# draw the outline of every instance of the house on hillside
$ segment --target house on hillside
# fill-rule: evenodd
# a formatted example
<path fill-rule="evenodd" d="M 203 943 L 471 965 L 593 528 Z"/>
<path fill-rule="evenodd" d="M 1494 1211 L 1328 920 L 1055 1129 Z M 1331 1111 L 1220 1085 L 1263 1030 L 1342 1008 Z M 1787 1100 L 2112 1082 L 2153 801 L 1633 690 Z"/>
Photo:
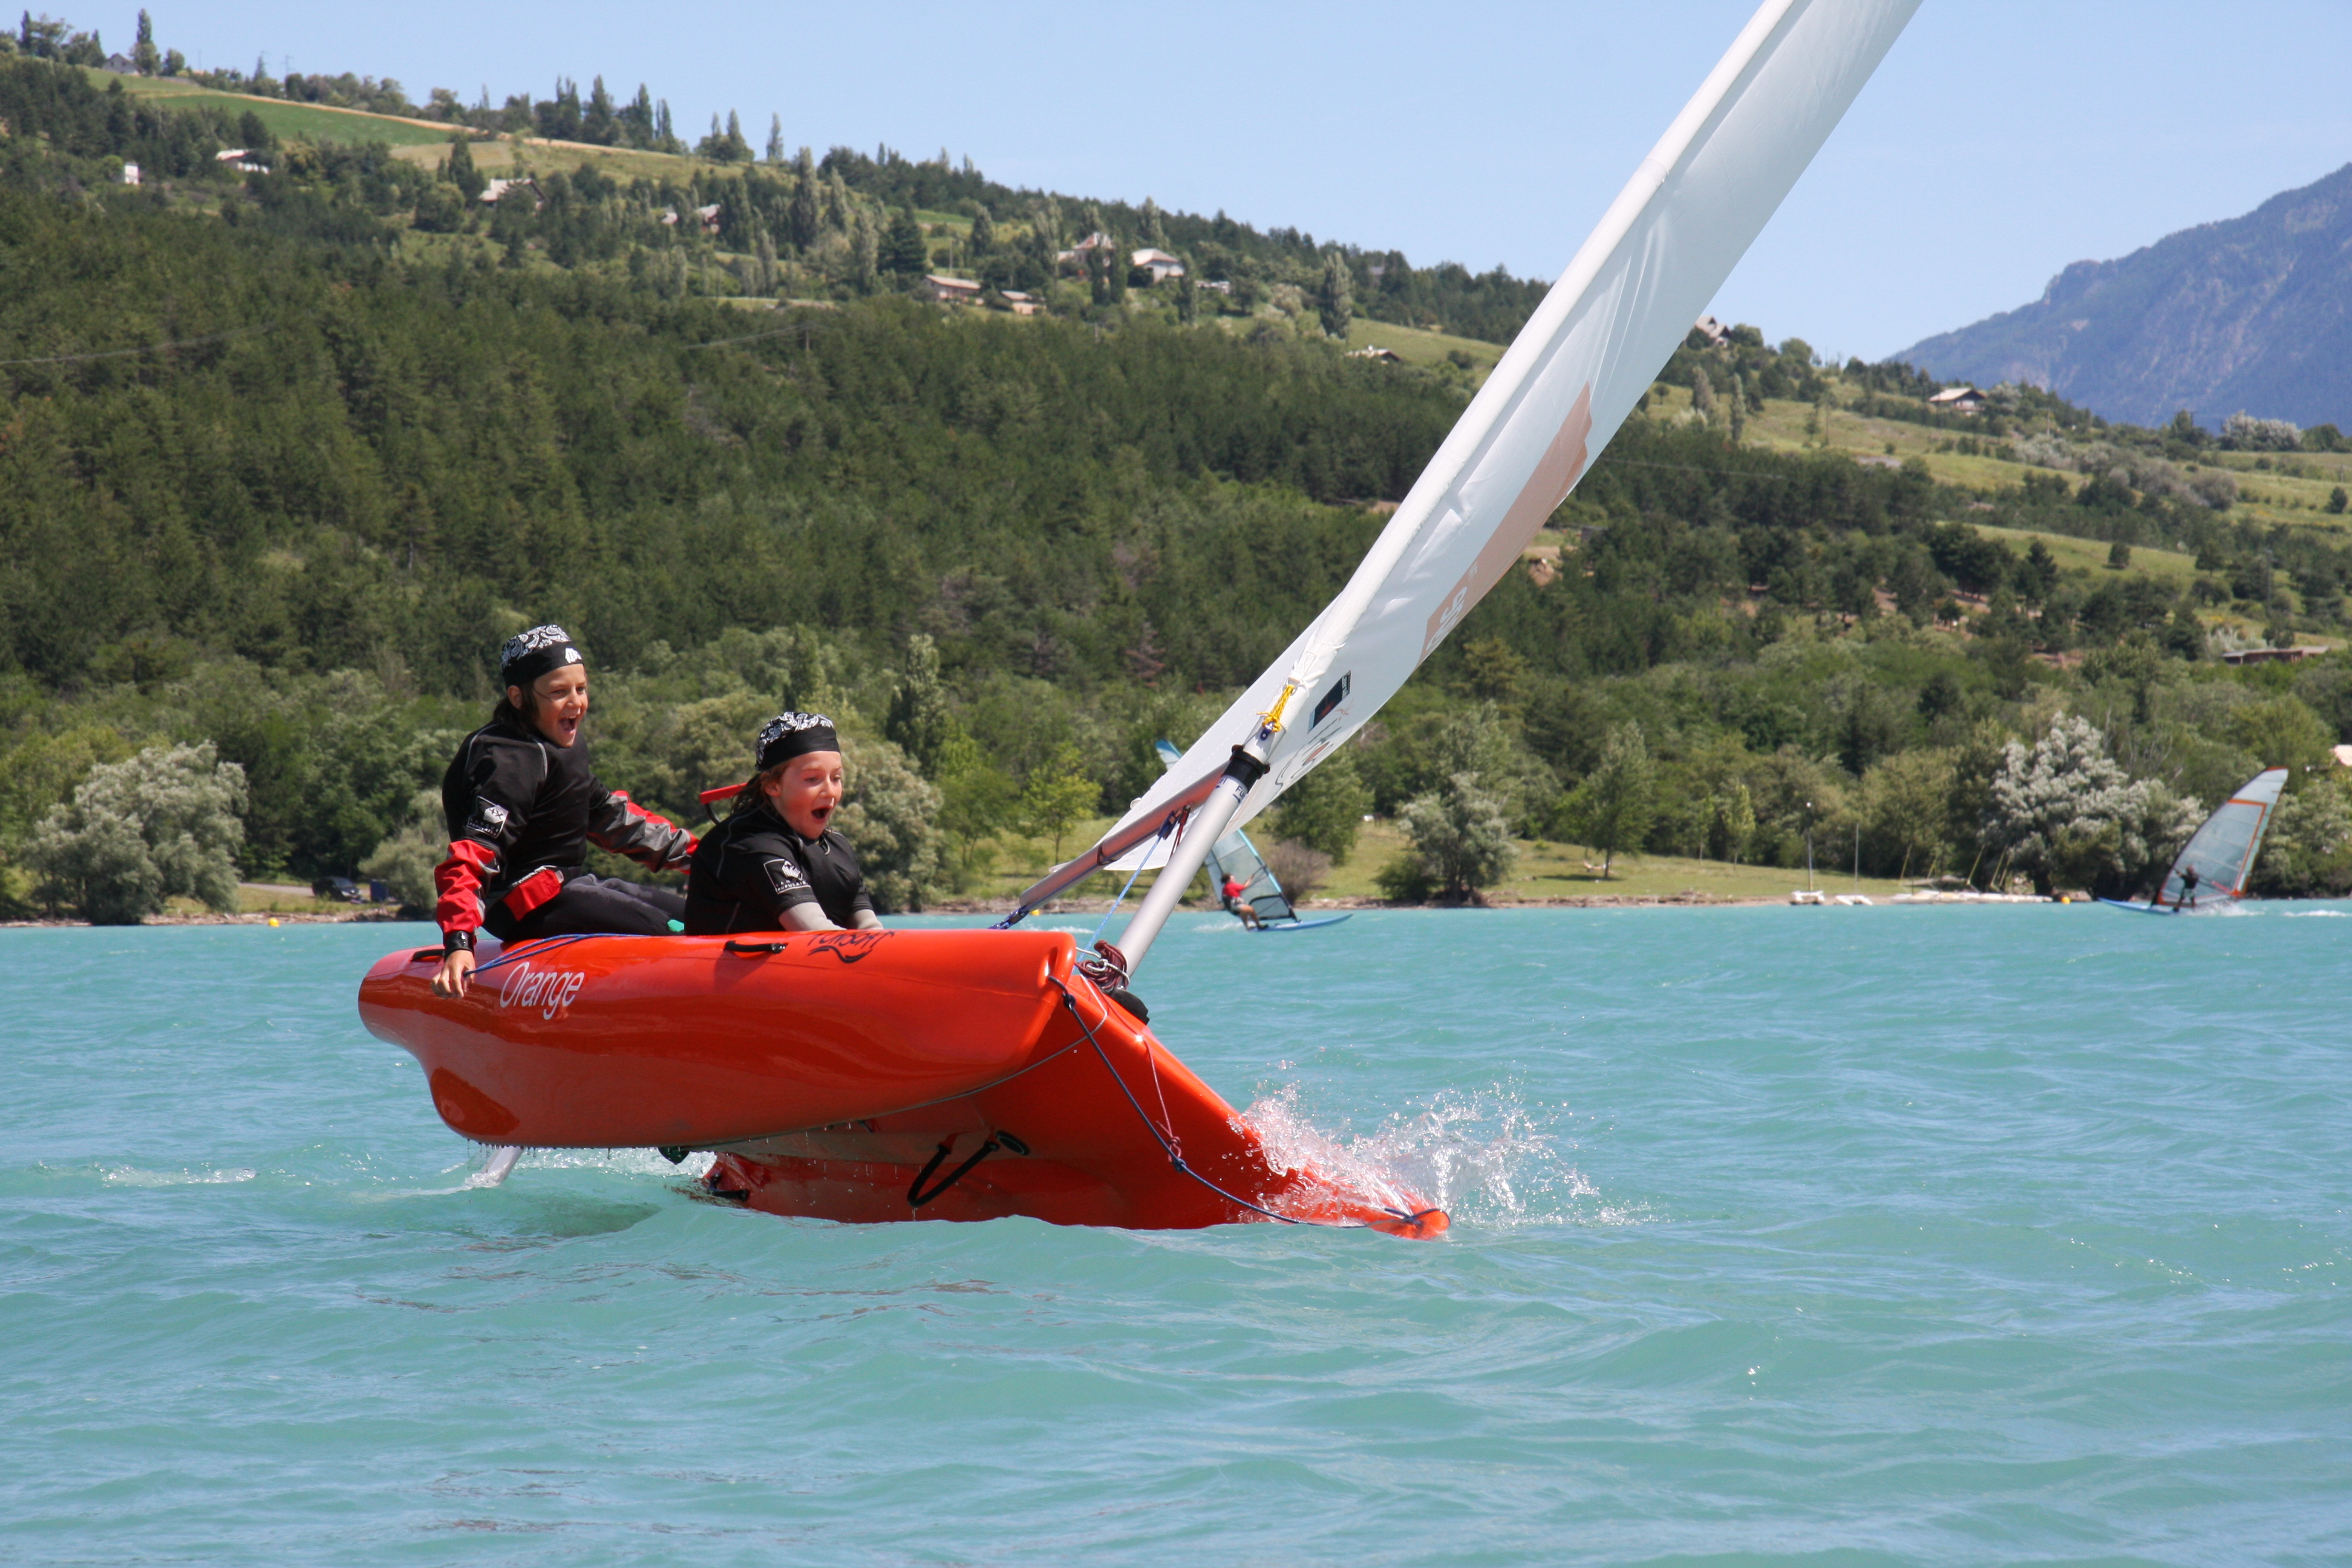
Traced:
<path fill-rule="evenodd" d="M 1694 324 L 1694 331 L 1701 335 L 1710 346 L 1720 347 L 1727 345 L 1730 338 L 1730 328 L 1710 314 L 1701 316 Z"/>
<path fill-rule="evenodd" d="M 1357 357 L 1368 359 L 1376 363 L 1402 363 L 1402 356 L 1388 348 L 1375 344 L 1349 353 L 1348 357 Z"/>
<path fill-rule="evenodd" d="M 978 281 L 939 275 L 927 275 L 924 280 L 926 297 L 942 303 L 978 303 L 983 288 Z"/>
<path fill-rule="evenodd" d="M 534 212 L 543 209 L 546 204 L 534 181 L 527 177 L 520 179 L 494 178 L 488 181 L 478 200 L 484 205 L 495 206 L 500 202 L 509 191 L 520 188 L 531 198 Z"/>
<path fill-rule="evenodd" d="M 224 150 L 215 154 L 216 163 L 230 164 L 240 172 L 254 174 L 268 174 L 268 166 L 261 160 L 265 155 L 257 151 L 242 148 Z"/>
<path fill-rule="evenodd" d="M 1108 236 L 1100 231 L 1094 231 L 1082 239 L 1071 249 L 1056 253 L 1055 261 L 1060 266 L 1082 265 L 1089 252 L 1100 249 L 1111 249 L 1113 243 Z"/>
<path fill-rule="evenodd" d="M 695 216 L 704 235 L 715 236 L 719 232 L 721 205 L 717 203 L 709 205 L 695 208 Z M 659 216 L 659 222 L 666 226 L 675 226 L 681 221 L 679 214 L 674 208 L 664 208 Z M 508 182 L 493 181 L 490 185 L 495 188 Z M 491 199 L 486 191 L 485 200 Z"/>
<path fill-rule="evenodd" d="M 130 186 L 137 186 L 142 184 L 142 175 L 140 164 L 127 161 L 123 165 L 121 183 Z"/>
<path fill-rule="evenodd" d="M 1005 309 L 1019 316 L 1032 316 L 1041 313 L 1044 309 L 1043 304 L 1026 292 L 1007 289 L 1001 291 L 998 296 Z"/>
<path fill-rule="evenodd" d="M 1184 265 L 1174 256 L 1163 250 L 1152 247 L 1134 249 L 1130 257 L 1130 267 L 1135 269 L 1149 271 L 1153 285 L 1172 278 L 1182 278 L 1186 272 Z"/>
<path fill-rule="evenodd" d="M 1214 279 L 1201 282 L 1197 285 L 1199 289 L 1230 297 L 1233 290 L 1233 283 L 1228 279 Z"/>
<path fill-rule="evenodd" d="M 1965 415 L 1981 414 L 1990 405 L 1985 395 L 1971 386 L 1963 385 L 1942 390 L 1931 395 L 1927 401 L 1930 411 Z"/>

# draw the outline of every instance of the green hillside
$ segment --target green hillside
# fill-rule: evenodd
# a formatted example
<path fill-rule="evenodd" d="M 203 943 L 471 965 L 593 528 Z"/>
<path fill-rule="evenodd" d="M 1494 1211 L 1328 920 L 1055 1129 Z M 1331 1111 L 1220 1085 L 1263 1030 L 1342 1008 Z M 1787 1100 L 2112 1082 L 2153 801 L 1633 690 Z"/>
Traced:
<path fill-rule="evenodd" d="M 1475 334 L 1370 315 L 1367 299 L 1412 305 L 1364 255 L 1151 214 L 1036 197 L 999 213 L 967 170 L 847 153 L 769 163 L 551 139 L 426 144 L 283 136 L 205 95 L 144 93 L 21 57 L 0 68 L 0 893 L 17 910 L 78 906 L 56 868 L 78 788 L 142 748 L 204 743 L 242 771 L 241 869 L 268 879 L 373 868 L 414 889 L 436 850 L 428 786 L 488 697 L 488 654 L 514 628 L 555 617 L 590 649 L 602 775 L 676 813 L 740 771 L 749 734 L 781 704 L 835 712 L 851 738 L 872 864 L 898 902 L 1003 888 L 1150 782 L 1154 738 L 1190 739 L 1335 593 L 1501 351 Z M 1858 847 L 1864 879 L 1936 873 L 2053 887 L 2134 888 L 2208 803 L 2270 761 L 2301 768 L 2263 864 L 2273 891 L 2352 888 L 2352 803 L 2324 767 L 2352 728 L 2352 677 L 2336 657 L 2236 668 L 2218 657 L 2242 643 L 2337 640 L 2352 552 L 2330 497 L 2343 458 L 2322 431 L 2290 453 L 2105 424 L 2047 395 L 2009 388 L 1967 417 L 1930 411 L 1934 384 L 1900 366 L 1834 365 L 1748 328 L 1684 346 L 1540 541 L 1360 739 L 1286 797 L 1267 840 L 1336 858 L 1328 885 L 1408 897 L 1584 893 L 1584 860 L 1776 888 L 1815 842 Z M 1154 284 L 1068 250 L 1095 220 L 1160 226 L 1198 276 Z M 1032 295 L 1042 313 L 928 300 L 922 279 L 946 268 Z M 494 205 L 478 200 L 493 166 L 530 178 Z M 269 174 L 240 174 L 214 154 L 251 143 Z M 2036 826 L 2016 803 L 2049 799 L 2076 814 Z M 1447 282 L 1475 319 L 1484 282 Z"/>

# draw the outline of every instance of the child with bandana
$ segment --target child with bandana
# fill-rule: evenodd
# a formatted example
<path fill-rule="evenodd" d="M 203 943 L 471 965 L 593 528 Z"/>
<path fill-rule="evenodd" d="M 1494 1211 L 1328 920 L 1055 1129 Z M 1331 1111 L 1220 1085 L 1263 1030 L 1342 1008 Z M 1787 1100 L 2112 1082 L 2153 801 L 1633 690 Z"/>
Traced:
<path fill-rule="evenodd" d="M 844 795 L 843 760 L 835 726 L 825 715 L 786 712 L 763 727 L 755 748 L 755 775 L 741 788 L 729 818 L 702 840 L 691 861 L 684 920 L 688 934 L 704 935 L 763 931 L 880 930 L 855 852 L 833 823 Z"/>
<path fill-rule="evenodd" d="M 435 876 L 445 957 L 433 983 L 436 994 L 464 996 L 474 967 L 476 934 L 484 928 L 505 942 L 588 931 L 667 935 L 684 912 L 684 900 L 674 892 L 588 874 L 584 860 L 591 843 L 656 869 L 683 870 L 696 848 L 695 836 L 605 787 L 593 776 L 580 727 L 588 708 L 588 681 L 583 656 L 562 627 L 547 624 L 516 635 L 501 649 L 499 679 L 506 695 L 488 723 L 466 739 L 445 775 L 442 800 L 452 842 Z"/>

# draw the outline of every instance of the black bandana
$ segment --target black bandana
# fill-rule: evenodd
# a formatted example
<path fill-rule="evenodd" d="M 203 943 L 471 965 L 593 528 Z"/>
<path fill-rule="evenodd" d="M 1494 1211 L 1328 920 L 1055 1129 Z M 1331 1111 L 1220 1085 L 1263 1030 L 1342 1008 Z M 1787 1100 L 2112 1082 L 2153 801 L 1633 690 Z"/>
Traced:
<path fill-rule="evenodd" d="M 500 686 L 521 687 L 527 693 L 537 678 L 559 668 L 584 663 L 583 658 L 562 627 L 551 624 L 531 627 L 508 639 L 501 648 L 499 668 Z"/>
<path fill-rule="evenodd" d="M 761 731 L 755 748 L 755 773 L 761 773 L 794 758 L 817 752 L 839 752 L 840 746 L 833 721 L 825 715 L 785 711 L 771 720 Z"/>

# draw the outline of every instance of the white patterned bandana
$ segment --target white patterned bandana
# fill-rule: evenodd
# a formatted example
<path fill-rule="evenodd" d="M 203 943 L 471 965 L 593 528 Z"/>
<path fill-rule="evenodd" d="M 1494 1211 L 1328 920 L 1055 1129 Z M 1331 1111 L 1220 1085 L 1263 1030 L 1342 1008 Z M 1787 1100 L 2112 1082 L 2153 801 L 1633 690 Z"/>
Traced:
<path fill-rule="evenodd" d="M 528 688 L 535 679 L 551 670 L 585 662 L 564 628 L 552 623 L 529 628 L 509 638 L 502 647 L 499 660 L 500 685 Z"/>
<path fill-rule="evenodd" d="M 795 757 L 819 752 L 839 752 L 840 746 L 833 721 L 825 715 L 789 711 L 776 715 L 761 731 L 755 749 L 755 773 L 763 773 Z"/>

